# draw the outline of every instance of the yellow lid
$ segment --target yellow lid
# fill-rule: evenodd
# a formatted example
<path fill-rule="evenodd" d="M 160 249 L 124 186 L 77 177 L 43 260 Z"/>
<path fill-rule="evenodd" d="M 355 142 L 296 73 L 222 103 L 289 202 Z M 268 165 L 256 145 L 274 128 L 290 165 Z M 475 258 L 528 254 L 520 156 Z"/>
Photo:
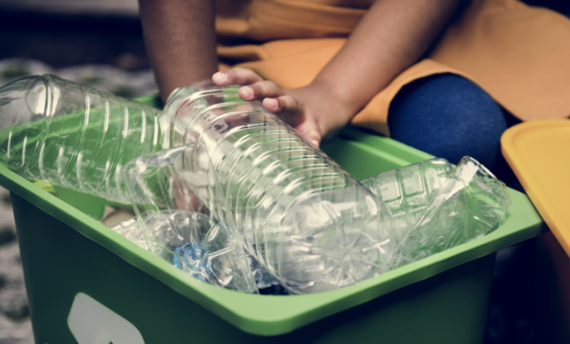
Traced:
<path fill-rule="evenodd" d="M 570 257 L 570 118 L 560 120 L 544 120 L 521 123 L 508 129 L 501 138 L 502 150 L 504 156 L 526 191 L 529 197 L 565 251 Z"/>

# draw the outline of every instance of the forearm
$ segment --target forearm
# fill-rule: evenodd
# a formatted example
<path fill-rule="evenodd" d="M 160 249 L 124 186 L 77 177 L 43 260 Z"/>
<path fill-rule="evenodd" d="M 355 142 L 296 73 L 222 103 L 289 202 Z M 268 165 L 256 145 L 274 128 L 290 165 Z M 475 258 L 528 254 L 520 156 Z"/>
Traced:
<path fill-rule="evenodd" d="M 198 81 L 210 78 L 217 70 L 216 42 L 215 29 L 215 5 L 213 0 L 139 0 L 140 12 L 143 28 L 146 47 L 163 100 L 165 100 L 173 89 Z"/>
<path fill-rule="evenodd" d="M 416 0 L 412 1 L 390 0 L 378 0 L 370 9 L 353 32 L 342 49 L 321 72 L 310 86 L 326 89 L 344 110 L 348 120 L 370 101 L 372 97 L 388 85 L 392 79 L 420 58 L 429 47 L 451 17 L 458 5 L 458 0 Z"/>
<path fill-rule="evenodd" d="M 218 73 L 212 79 L 219 85 L 227 85 L 235 83 L 244 85 L 239 92 L 240 98 L 247 101 L 262 100 L 264 107 L 279 114 L 283 119 L 316 145 L 323 140 L 331 138 L 350 121 L 353 116 L 369 102 L 372 97 L 383 89 L 401 72 L 420 58 L 426 51 L 452 16 L 460 0 L 378 0 L 369 10 L 355 29 L 340 52 L 328 63 L 311 84 L 300 88 L 284 90 L 273 82 L 265 80 L 250 70 L 239 68 Z"/>

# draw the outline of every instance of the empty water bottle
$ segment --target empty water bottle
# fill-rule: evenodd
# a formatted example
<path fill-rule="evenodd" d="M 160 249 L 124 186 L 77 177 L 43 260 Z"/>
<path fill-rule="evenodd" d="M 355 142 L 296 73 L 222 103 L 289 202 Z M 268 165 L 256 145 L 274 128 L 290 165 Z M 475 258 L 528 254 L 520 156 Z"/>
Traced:
<path fill-rule="evenodd" d="M 125 220 L 109 228 L 115 232 L 126 238 L 145 250 L 149 250 L 149 246 L 145 237 L 144 233 L 139 224 L 136 217 L 130 218 L 132 219 Z"/>
<path fill-rule="evenodd" d="M 399 247 L 400 254 L 408 259 L 399 264 L 402 265 L 420 259 L 481 237 L 489 233 L 505 220 L 511 206 L 511 199 L 506 185 L 495 177 L 488 169 L 471 157 L 463 157 L 456 167 L 434 195 L 431 202 L 404 239 L 400 242 Z"/>
<path fill-rule="evenodd" d="M 143 218 L 134 218 L 123 222 L 111 228 L 119 234 L 134 242 L 141 247 L 154 253 L 186 273 L 198 279 L 216 286 L 254 294 L 258 293 L 258 289 L 254 281 L 254 277 L 250 269 L 248 257 L 243 250 L 240 243 L 232 236 L 224 226 L 216 223 L 206 215 L 192 211 L 174 210 L 163 210 Z"/>
<path fill-rule="evenodd" d="M 286 291 L 281 286 L 276 278 L 272 275 L 259 263 L 255 257 L 248 253 L 248 257 L 250 261 L 250 268 L 260 293 L 265 294 L 278 294 L 276 295 L 286 294 Z"/>
<path fill-rule="evenodd" d="M 436 158 L 390 171 L 362 180 L 363 184 L 385 201 L 394 218 L 395 224 L 395 235 L 394 268 L 424 258 L 441 251 L 475 239 L 488 233 L 504 219 L 510 208 L 510 198 L 506 186 L 494 177 L 492 173 L 474 159 L 465 156 L 455 168 L 446 159 Z"/>
<path fill-rule="evenodd" d="M 393 267 L 398 266 L 404 262 L 410 262 L 402 251 L 397 248 L 429 206 L 440 187 L 447 179 L 453 167 L 446 159 L 436 158 L 382 173 L 376 176 L 367 178 L 360 182 L 385 202 L 394 219 L 394 234 L 395 248 L 393 259 Z"/>
<path fill-rule="evenodd" d="M 147 105 L 115 96 L 50 75 L 25 77 L 0 88 L 0 160 L 9 168 L 27 178 L 44 180 L 60 186 L 95 195 L 114 201 L 128 203 L 129 199 L 122 184 L 119 171 L 124 164 L 140 155 L 169 147 L 169 123 L 160 120 L 160 111 Z"/>
<path fill-rule="evenodd" d="M 200 154 L 194 154 L 194 163 L 177 170 L 177 177 L 188 183 L 208 207 L 215 219 L 230 226 L 242 240 L 248 252 L 292 293 L 307 293 L 330 290 L 353 284 L 386 271 L 390 265 L 392 249 L 392 219 L 384 203 L 292 128 L 256 102 L 242 103 L 237 96 L 238 86 L 216 86 L 207 82 L 179 89 L 170 96 L 164 113 L 172 119 L 172 146 L 196 143 L 204 147 Z M 215 183 L 210 183 L 207 176 L 215 176 Z"/>
<path fill-rule="evenodd" d="M 446 181 L 454 167 L 446 160 L 441 158 L 437 158 L 406 166 L 402 168 L 385 172 L 373 177 L 367 178 L 361 181 L 363 185 L 367 187 L 384 201 L 391 212 L 394 219 L 394 232 L 397 237 L 401 237 L 406 234 L 406 230 L 412 228 L 431 202 L 442 184 Z"/>

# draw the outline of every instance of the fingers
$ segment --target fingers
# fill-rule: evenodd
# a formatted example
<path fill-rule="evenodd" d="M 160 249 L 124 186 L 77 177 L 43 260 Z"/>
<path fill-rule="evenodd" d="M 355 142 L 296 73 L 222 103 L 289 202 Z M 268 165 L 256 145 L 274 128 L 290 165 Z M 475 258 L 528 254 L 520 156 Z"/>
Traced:
<path fill-rule="evenodd" d="M 263 81 L 250 85 L 241 87 L 238 93 L 241 99 L 246 101 L 261 100 L 265 98 L 269 98 L 278 97 L 284 95 L 283 89 L 271 81 Z"/>
<path fill-rule="evenodd" d="M 308 139 L 315 147 L 319 148 L 322 137 L 321 131 L 315 120 L 309 120 L 305 117 L 302 105 L 297 99 L 291 95 L 285 95 L 275 98 L 265 98 L 262 103 L 265 108 L 278 114 L 281 119 L 282 119 L 293 127 L 300 133 Z"/>
<path fill-rule="evenodd" d="M 265 98 L 262 103 L 265 108 L 278 114 L 280 118 L 292 126 L 304 136 L 316 147 L 319 148 L 322 137 L 321 131 L 319 129 L 317 124 L 313 121 L 307 121 L 303 114 L 302 104 L 294 97 L 290 95 L 285 95 L 275 98 Z"/>
<path fill-rule="evenodd" d="M 212 75 L 212 81 L 218 85 L 229 85 L 233 84 L 248 85 L 263 81 L 261 77 L 252 70 L 243 68 L 235 68 L 227 70 L 218 72 Z"/>
<path fill-rule="evenodd" d="M 213 74 L 212 79 L 216 85 L 230 85 L 232 84 L 247 85 L 240 88 L 239 93 L 241 99 L 246 101 L 261 100 L 267 97 L 278 97 L 284 94 L 283 90 L 273 82 L 269 81 L 264 81 L 260 76 L 250 69 L 240 68 L 235 68 L 229 70 L 221 71 Z"/>
<path fill-rule="evenodd" d="M 298 99 L 291 94 L 291 90 L 286 93 L 283 89 L 273 82 L 264 80 L 252 70 L 243 68 L 236 68 L 214 73 L 211 80 L 216 84 L 221 86 L 234 84 L 245 85 L 239 88 L 238 94 L 242 100 L 247 101 L 262 100 L 263 107 L 278 114 L 282 119 L 296 129 L 318 148 L 322 137 L 321 131 L 315 121 L 307 121 L 302 104 Z"/>
<path fill-rule="evenodd" d="M 319 148 L 322 137 L 321 133 L 317 126 L 313 123 L 305 122 L 304 123 L 297 127 L 296 129 L 304 136 L 317 148 Z"/>
<path fill-rule="evenodd" d="M 284 112 L 284 116 L 302 112 L 301 106 L 295 98 L 290 95 L 284 95 L 271 98 L 265 98 L 262 103 L 265 108 L 271 111 L 276 112 Z"/>

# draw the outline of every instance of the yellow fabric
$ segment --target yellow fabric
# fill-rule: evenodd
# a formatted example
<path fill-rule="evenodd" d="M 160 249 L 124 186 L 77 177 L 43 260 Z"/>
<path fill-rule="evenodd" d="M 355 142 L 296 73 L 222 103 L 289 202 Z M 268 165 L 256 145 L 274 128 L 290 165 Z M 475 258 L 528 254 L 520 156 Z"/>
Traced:
<path fill-rule="evenodd" d="M 238 0 L 217 0 L 217 7 L 216 30 L 221 38 L 245 38 L 260 42 L 264 42 L 279 39 L 341 37 L 346 37 L 358 23 L 373 0 Z"/>
<path fill-rule="evenodd" d="M 472 80 L 482 87 L 500 104 L 522 120 L 570 117 L 570 20 L 550 10 L 528 6 L 515 0 L 474 0 L 461 16 L 451 24 L 425 59 L 410 67 L 393 80 L 386 88 L 376 95 L 362 111 L 353 118 L 353 124 L 370 128 L 389 136 L 387 119 L 390 102 L 401 88 L 416 79 L 439 73 L 456 73 Z M 245 39 L 251 43 L 234 46 L 220 46 L 218 50 L 220 57 L 231 65 L 250 68 L 287 89 L 307 85 L 341 48 L 347 36 L 365 12 L 371 1 L 329 0 L 296 1 L 282 0 L 219 0 L 217 28 L 221 41 Z"/>

